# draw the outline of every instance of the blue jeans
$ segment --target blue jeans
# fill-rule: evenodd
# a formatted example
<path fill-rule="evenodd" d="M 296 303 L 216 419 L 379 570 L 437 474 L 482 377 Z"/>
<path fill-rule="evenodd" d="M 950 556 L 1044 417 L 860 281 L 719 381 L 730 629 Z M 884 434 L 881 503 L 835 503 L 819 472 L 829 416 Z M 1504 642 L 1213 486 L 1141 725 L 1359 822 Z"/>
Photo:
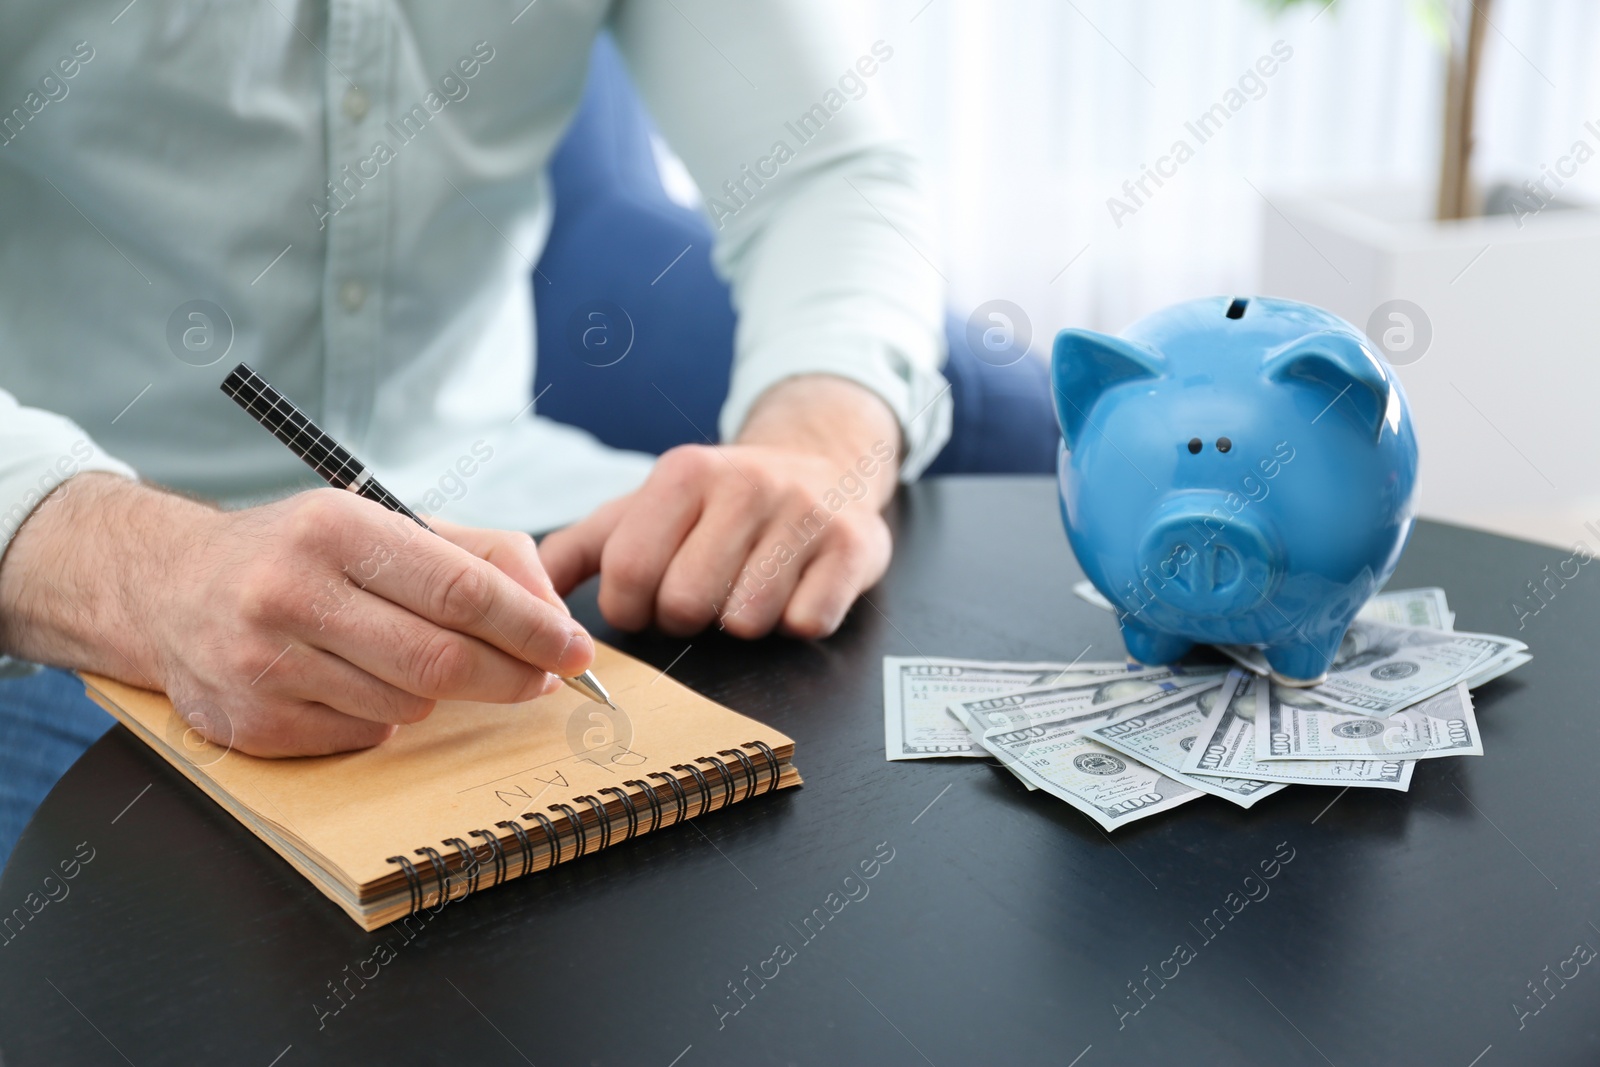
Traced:
<path fill-rule="evenodd" d="M 16 662 L 0 659 L 0 870 L 4 865 L 21 833 L 48 792 L 89 745 L 106 732 L 116 721 L 85 695 L 83 683 L 69 673 L 51 668 L 31 669 Z"/>

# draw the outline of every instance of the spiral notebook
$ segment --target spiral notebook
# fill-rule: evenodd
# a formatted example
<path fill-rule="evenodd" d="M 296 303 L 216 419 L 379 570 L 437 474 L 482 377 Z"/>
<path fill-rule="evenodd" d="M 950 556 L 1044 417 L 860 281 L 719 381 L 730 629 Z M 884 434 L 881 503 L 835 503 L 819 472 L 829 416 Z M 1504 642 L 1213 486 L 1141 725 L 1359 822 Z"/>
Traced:
<path fill-rule="evenodd" d="M 263 760 L 202 739 L 162 695 L 91 674 L 82 675 L 91 696 L 274 850 L 368 931 L 504 881 L 528 875 L 717 809 L 802 783 L 790 761 L 795 744 L 784 734 L 705 698 L 649 665 L 600 644 L 593 669 L 605 681 L 621 713 L 567 688 L 519 706 L 443 701 L 426 720 L 401 727 L 392 739 L 370 750 L 322 757 Z"/>

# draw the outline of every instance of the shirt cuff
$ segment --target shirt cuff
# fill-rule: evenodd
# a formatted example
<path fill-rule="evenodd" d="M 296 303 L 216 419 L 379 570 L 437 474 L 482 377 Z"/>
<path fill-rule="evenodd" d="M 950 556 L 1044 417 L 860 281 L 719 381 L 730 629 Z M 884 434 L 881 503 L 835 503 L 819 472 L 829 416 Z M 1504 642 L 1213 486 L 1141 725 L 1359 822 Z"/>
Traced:
<path fill-rule="evenodd" d="M 766 347 L 737 364 L 719 420 L 720 439 L 726 443 L 735 440 L 756 401 L 773 385 L 790 378 L 821 373 L 855 382 L 878 396 L 890 409 L 900 425 L 904 445 L 899 479 L 912 483 L 938 455 L 951 435 L 953 404 L 949 384 L 938 370 L 918 365 L 884 342 L 857 336 L 850 337 L 806 335 Z"/>
<path fill-rule="evenodd" d="M 0 392 L 0 561 L 4 556 L 14 536 L 43 500 L 72 476 L 88 472 L 108 472 L 137 480 L 135 469 L 102 451 L 86 433 L 65 417 L 41 410 L 22 407 L 6 394 Z"/>

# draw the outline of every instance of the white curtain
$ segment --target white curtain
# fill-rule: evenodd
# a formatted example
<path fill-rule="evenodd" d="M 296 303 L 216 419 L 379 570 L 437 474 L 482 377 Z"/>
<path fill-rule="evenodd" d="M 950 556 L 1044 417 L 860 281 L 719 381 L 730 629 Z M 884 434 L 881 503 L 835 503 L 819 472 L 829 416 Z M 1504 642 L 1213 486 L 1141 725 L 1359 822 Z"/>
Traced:
<path fill-rule="evenodd" d="M 1445 59 L 1427 19 L 1433 0 L 1339 0 L 1320 14 L 1315 0 L 1273 17 L 1265 0 L 868 0 L 855 9 L 865 41 L 882 38 L 896 50 L 871 90 L 888 94 L 903 124 L 931 162 L 942 200 L 943 247 L 954 307 L 965 312 L 990 299 L 1012 300 L 1029 315 L 1037 348 L 1065 325 L 1115 329 L 1166 303 L 1201 295 L 1251 292 L 1259 287 L 1260 222 L 1266 199 L 1294 189 L 1403 185 L 1431 188 L 1436 179 Z M 1479 98 L 1478 176 L 1490 180 L 1535 178 L 1600 116 L 1600 8 L 1595 0 L 1495 0 Z M 1185 127 L 1221 99 L 1279 42 L 1292 53 L 1259 88 L 1247 79 L 1245 104 L 1203 144 Z M 1196 148 L 1193 159 L 1164 165 L 1172 174 L 1117 225 L 1106 203 L 1113 195 L 1132 205 L 1122 188 L 1160 160 L 1180 137 Z M 1600 160 L 1562 190 L 1563 195 L 1600 200 Z"/>

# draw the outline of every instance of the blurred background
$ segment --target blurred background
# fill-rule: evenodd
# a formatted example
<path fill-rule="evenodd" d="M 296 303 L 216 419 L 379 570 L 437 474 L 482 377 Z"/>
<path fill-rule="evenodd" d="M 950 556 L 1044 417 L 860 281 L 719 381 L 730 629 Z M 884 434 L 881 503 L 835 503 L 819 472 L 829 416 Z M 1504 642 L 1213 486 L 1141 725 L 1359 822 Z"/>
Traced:
<path fill-rule="evenodd" d="M 1057 330 L 1070 325 L 1113 331 L 1168 303 L 1213 293 L 1286 295 L 1323 304 L 1365 329 L 1374 313 L 1413 404 L 1423 451 L 1423 513 L 1570 546 L 1581 539 L 1600 552 L 1600 478 L 1589 436 L 1600 390 L 1600 215 L 1581 206 L 1600 199 L 1600 7 L 1594 0 L 1306 0 L 866 0 L 857 8 L 862 39 L 841 55 L 841 67 L 879 37 L 895 49 L 870 89 L 885 94 L 932 168 L 941 200 L 943 259 L 954 308 L 963 315 L 994 299 L 1017 305 L 1041 355 Z M 1462 61 L 1477 7 L 1479 39 L 1468 211 L 1497 206 L 1504 214 L 1436 221 L 1452 46 Z M 1158 166 L 1170 174 L 1139 193 L 1137 179 Z M 1172 153 L 1180 140 L 1193 150 L 1181 163 Z M 1210 126 L 1190 127 L 1218 103 Z"/>

